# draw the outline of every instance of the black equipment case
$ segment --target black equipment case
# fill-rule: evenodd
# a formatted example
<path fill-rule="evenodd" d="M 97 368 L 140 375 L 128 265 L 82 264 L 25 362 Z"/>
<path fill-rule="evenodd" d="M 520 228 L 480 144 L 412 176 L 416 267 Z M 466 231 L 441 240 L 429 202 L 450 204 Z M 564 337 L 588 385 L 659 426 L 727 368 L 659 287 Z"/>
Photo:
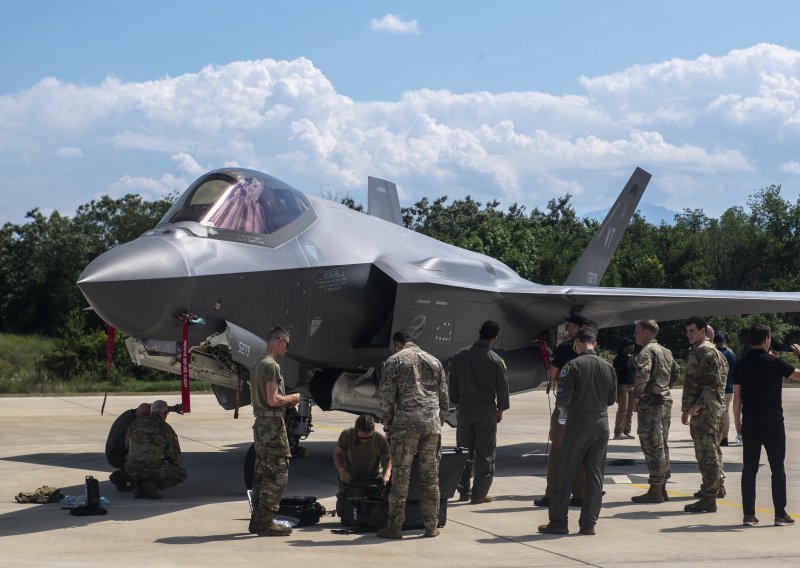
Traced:
<path fill-rule="evenodd" d="M 440 505 L 439 510 L 439 526 L 444 527 L 447 517 L 447 501 L 454 496 L 459 481 L 467 461 L 468 454 L 465 448 L 443 448 L 440 461 L 439 472 Z M 376 530 L 387 525 L 388 521 L 388 490 L 383 496 L 372 496 L 352 499 L 348 501 L 350 509 L 342 520 L 344 525 L 346 517 L 349 525 L 363 528 Z M 420 502 L 421 493 L 418 460 L 415 455 L 410 474 L 409 489 L 406 505 L 406 515 L 403 530 L 424 528 L 424 522 L 421 511 Z"/>
<path fill-rule="evenodd" d="M 316 524 L 325 513 L 325 508 L 317 501 L 316 497 L 310 496 L 289 496 L 281 499 L 279 507 L 278 515 L 298 519 L 298 526 L 306 526 Z"/>

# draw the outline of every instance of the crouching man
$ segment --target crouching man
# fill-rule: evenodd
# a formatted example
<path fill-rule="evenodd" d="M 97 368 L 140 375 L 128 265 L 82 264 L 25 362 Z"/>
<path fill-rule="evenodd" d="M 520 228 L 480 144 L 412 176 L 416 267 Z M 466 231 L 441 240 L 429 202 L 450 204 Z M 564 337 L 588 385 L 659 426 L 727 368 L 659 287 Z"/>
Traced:
<path fill-rule="evenodd" d="M 339 481 L 339 491 L 337 495 L 336 509 L 338 517 L 343 518 L 348 498 L 360 497 L 365 489 L 371 486 L 382 486 L 387 484 L 391 475 L 391 461 L 388 443 L 383 435 L 375 430 L 375 419 L 369 415 L 360 415 L 355 422 L 355 427 L 342 430 L 333 453 L 333 461 L 338 473 Z"/>
<path fill-rule="evenodd" d="M 169 411 L 167 403 L 161 399 L 152 403 L 149 415 L 133 422 L 128 429 L 126 436 L 126 445 L 128 452 L 125 463 L 125 471 L 133 480 L 136 489 L 135 498 L 161 499 L 158 489 L 166 489 L 187 480 L 187 471 L 180 466 L 182 455 L 176 433 L 166 422 Z"/>

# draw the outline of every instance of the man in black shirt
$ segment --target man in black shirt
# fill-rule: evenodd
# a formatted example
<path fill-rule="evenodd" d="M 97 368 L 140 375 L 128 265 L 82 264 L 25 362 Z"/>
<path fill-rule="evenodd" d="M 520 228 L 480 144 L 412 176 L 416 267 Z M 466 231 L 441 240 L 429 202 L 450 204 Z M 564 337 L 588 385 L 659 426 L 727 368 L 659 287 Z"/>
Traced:
<path fill-rule="evenodd" d="M 591 323 L 589 319 L 579 314 L 572 314 L 567 319 L 567 328 L 562 341 L 555 350 L 554 356 L 549 368 L 549 374 L 550 382 L 547 390 L 554 389 L 558 392 L 559 373 L 564 366 L 578 355 L 574 346 L 574 338 L 581 329 L 589 327 Z M 547 507 L 549 506 L 551 492 L 555 484 L 555 475 L 561 441 L 564 435 L 565 427 L 557 421 L 560 413 L 557 406 L 551 416 L 550 429 L 549 433 L 550 443 L 548 458 L 547 483 L 544 496 L 533 501 L 534 506 Z M 582 506 L 585 494 L 586 482 L 582 469 L 572 487 L 572 499 L 569 503 L 575 506 Z"/>
<path fill-rule="evenodd" d="M 766 451 L 771 471 L 772 496 L 775 513 L 775 526 L 791 525 L 795 522 L 786 512 L 786 478 L 784 466 L 786 443 L 782 405 L 782 385 L 784 377 L 800 381 L 800 371 L 770 352 L 771 340 L 769 327 L 765 325 L 755 325 L 750 328 L 749 337 L 751 348 L 736 364 L 734 372 L 734 414 L 737 432 L 741 432 L 743 441 L 743 464 L 741 485 L 743 505 L 743 525 L 754 526 L 759 522 L 755 516 L 756 480 L 762 445 Z M 800 344 L 791 344 L 791 351 L 800 357 Z"/>
<path fill-rule="evenodd" d="M 615 420 L 614 435 L 615 440 L 633 439 L 636 437 L 631 434 L 632 416 L 635 404 L 633 391 L 634 387 L 636 370 L 635 361 L 632 354 L 636 341 L 627 337 L 622 340 L 618 353 L 614 359 L 613 365 L 617 378 L 617 403 L 618 407 Z"/>

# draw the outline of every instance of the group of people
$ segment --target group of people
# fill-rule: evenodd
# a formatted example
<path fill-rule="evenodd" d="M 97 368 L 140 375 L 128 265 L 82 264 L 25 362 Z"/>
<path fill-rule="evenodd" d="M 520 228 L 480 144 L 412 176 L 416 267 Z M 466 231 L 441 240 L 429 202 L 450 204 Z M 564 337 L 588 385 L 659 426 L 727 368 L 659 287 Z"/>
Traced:
<path fill-rule="evenodd" d="M 496 322 L 487 321 L 480 327 L 478 341 L 454 354 L 446 371 L 439 360 L 419 347 L 410 331 L 401 329 L 392 336 L 393 354 L 382 364 L 380 385 L 380 421 L 383 433 L 377 432 L 373 416 L 363 415 L 339 437 L 332 457 L 340 482 L 337 512 L 348 488 L 363 485 L 386 485 L 390 482 L 388 524 L 376 533 L 381 538 L 402 539 L 412 460 L 418 458 L 421 496 L 420 507 L 427 537 L 439 536 L 439 469 L 442 424 L 451 406 L 456 408 L 458 445 L 468 449 L 468 461 L 458 486 L 459 499 L 476 505 L 493 501 L 489 493 L 494 475 L 497 428 L 510 404 L 505 362 L 491 349 L 501 330 Z M 653 319 L 635 321 L 634 340 L 626 340 L 612 366 L 598 355 L 596 333 L 589 319 L 575 313 L 568 318 L 566 332 L 549 365 L 549 387 L 556 390 L 556 405 L 550 420 L 550 447 L 545 495 L 533 504 L 549 508 L 549 522 L 537 528 L 544 534 L 568 534 L 568 506 L 581 506 L 579 533 L 593 536 L 602 505 L 604 469 L 610 433 L 608 407 L 619 404 L 613 427 L 613 439 L 631 439 L 632 414 L 637 413 L 637 433 L 649 473 L 649 490 L 632 498 L 633 503 L 656 504 L 670 500 L 665 484 L 670 477 L 669 436 L 672 403 L 671 390 L 681 371 L 671 351 L 657 342 L 659 324 Z M 689 426 L 702 479 L 696 502 L 684 506 L 686 512 L 715 512 L 717 498 L 726 494 L 721 445 L 727 445 L 727 413 L 732 401 L 737 433 L 741 434 L 743 446 L 742 494 L 745 525 L 755 525 L 755 483 L 762 446 L 766 451 L 772 474 L 772 492 L 776 526 L 795 522 L 786 512 L 785 437 L 781 398 L 782 379 L 800 380 L 800 371 L 771 353 L 770 327 L 755 324 L 747 333 L 748 351 L 737 361 L 726 345 L 723 334 L 714 334 L 703 318 L 694 316 L 686 320 L 686 334 L 690 344 L 681 403 L 681 422 Z M 252 368 L 250 381 L 256 460 L 249 531 L 260 536 L 286 536 L 292 529 L 274 522 L 288 479 L 290 453 L 284 417 L 285 410 L 300 403 L 298 393 L 287 395 L 278 360 L 287 353 L 292 337 L 278 326 L 269 331 L 265 356 Z M 165 421 L 170 409 L 161 400 L 129 410 L 114 421 L 105 452 L 115 471 L 110 478 L 119 491 L 136 490 L 136 498 L 160 498 L 158 491 L 186 480 L 177 435 Z M 791 350 L 800 357 L 800 345 L 792 344 Z M 634 358 L 634 344 L 642 348 Z"/>
<path fill-rule="evenodd" d="M 551 440 L 557 451 L 549 454 L 547 494 L 533 504 L 549 507 L 549 522 L 538 529 L 543 534 L 567 534 L 567 507 L 578 498 L 582 506 L 578 532 L 592 535 L 600 512 L 605 459 L 610 434 L 606 408 L 618 401 L 613 440 L 635 438 L 630 433 L 632 412 L 638 415 L 637 433 L 649 472 L 649 490 L 631 498 L 634 503 L 658 504 L 669 500 L 666 484 L 670 477 L 669 434 L 672 405 L 671 388 L 680 377 L 680 369 L 670 350 L 656 341 L 659 327 L 655 320 L 638 320 L 635 325 L 635 342 L 642 350 L 632 358 L 633 342 L 625 341 L 612 367 L 595 354 L 596 339 L 589 323 L 574 316 L 568 321 L 567 338 L 556 351 L 551 377 L 558 373 L 556 407 L 553 418 L 566 416 L 566 421 L 551 420 Z M 743 463 L 741 487 L 744 526 L 753 526 L 760 522 L 755 516 L 755 483 L 762 447 L 766 450 L 772 476 L 772 494 L 776 527 L 795 523 L 786 510 L 786 480 L 784 466 L 786 440 L 783 422 L 781 395 L 783 379 L 800 380 L 800 370 L 771 353 L 770 327 L 756 324 L 746 332 L 747 348 L 739 361 L 727 347 L 723 333 L 715 333 L 701 316 L 693 316 L 684 323 L 690 348 L 686 362 L 681 407 L 681 423 L 689 427 L 702 480 L 696 501 L 683 507 L 686 512 L 717 512 L 717 498 L 726 496 L 725 479 L 721 446 L 727 445 L 729 405 L 733 403 L 736 430 L 742 437 Z M 559 365 L 566 345 L 573 349 L 566 364 Z M 800 345 L 792 344 L 790 350 L 800 357 Z"/>
<path fill-rule="evenodd" d="M 439 536 L 439 463 L 441 451 L 441 427 L 451 406 L 456 406 L 458 422 L 457 445 L 469 448 L 469 459 L 459 485 L 460 498 L 475 504 L 490 502 L 489 490 L 493 479 L 497 426 L 510 402 L 504 361 L 490 349 L 499 332 L 499 324 L 489 321 L 480 328 L 478 341 L 454 355 L 447 374 L 439 360 L 418 347 L 410 330 L 398 330 L 392 337 L 393 354 L 382 365 L 380 387 L 380 418 L 383 434 L 376 431 L 374 418 L 366 415 L 357 417 L 355 426 L 340 433 L 333 455 L 340 485 L 336 509 L 341 513 L 345 492 L 356 485 L 385 485 L 391 480 L 388 502 L 388 523 L 376 533 L 379 538 L 402 539 L 412 462 L 416 454 L 419 468 L 420 508 L 425 528 L 424 537 Z M 278 326 L 267 335 L 267 354 L 251 372 L 251 392 L 255 416 L 256 475 L 254 480 L 250 532 L 263 536 L 281 536 L 290 534 L 292 530 L 274 522 L 287 480 L 289 454 L 283 414 L 285 407 L 298 404 L 298 394 L 286 395 L 277 359 L 285 354 L 291 340 L 288 332 Z"/>
<path fill-rule="evenodd" d="M 170 425 L 166 422 L 170 409 L 164 400 L 157 400 L 152 403 L 142 403 L 136 408 L 125 411 L 113 423 L 106 442 L 105 453 L 108 463 L 117 469 L 108 477 L 118 491 L 125 492 L 135 490 L 134 498 L 161 499 L 159 489 L 168 488 L 187 480 L 187 471 L 181 466 L 182 458 L 178 437 Z"/>

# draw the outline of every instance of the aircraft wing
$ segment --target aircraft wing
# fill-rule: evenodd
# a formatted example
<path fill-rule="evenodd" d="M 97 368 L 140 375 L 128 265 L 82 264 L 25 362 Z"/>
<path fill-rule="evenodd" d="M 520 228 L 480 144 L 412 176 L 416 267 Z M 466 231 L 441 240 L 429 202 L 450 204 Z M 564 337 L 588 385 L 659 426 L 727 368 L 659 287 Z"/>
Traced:
<path fill-rule="evenodd" d="M 632 324 L 635 319 L 650 318 L 659 320 L 674 320 L 686 318 L 692 315 L 714 316 L 759 313 L 773 313 L 800 312 L 800 292 L 774 292 L 674 289 L 643 289 L 600 287 L 575 287 L 567 289 L 564 295 L 574 307 L 581 307 L 580 312 L 599 324 L 600 328 Z"/>

